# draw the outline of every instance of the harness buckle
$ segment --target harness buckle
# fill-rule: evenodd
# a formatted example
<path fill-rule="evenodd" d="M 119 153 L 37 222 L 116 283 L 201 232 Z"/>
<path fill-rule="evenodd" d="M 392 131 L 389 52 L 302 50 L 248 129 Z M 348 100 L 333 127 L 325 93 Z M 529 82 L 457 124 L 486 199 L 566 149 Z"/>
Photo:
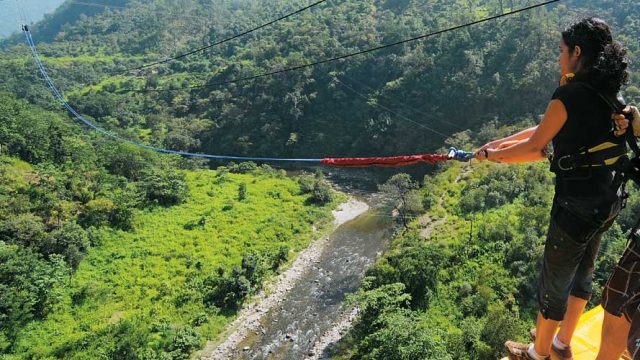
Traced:
<path fill-rule="evenodd" d="M 571 170 L 575 169 L 575 164 L 573 164 L 569 167 L 565 167 L 562 165 L 562 161 L 566 159 L 571 159 L 572 155 L 566 155 L 559 158 L 556 163 L 559 169 L 565 171 Z"/>

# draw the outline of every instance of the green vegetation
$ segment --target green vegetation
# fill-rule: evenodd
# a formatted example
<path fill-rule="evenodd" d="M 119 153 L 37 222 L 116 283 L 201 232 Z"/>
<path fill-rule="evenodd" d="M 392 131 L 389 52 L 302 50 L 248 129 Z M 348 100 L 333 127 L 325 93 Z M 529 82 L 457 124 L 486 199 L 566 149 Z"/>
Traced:
<path fill-rule="evenodd" d="M 394 238 L 392 248 L 369 270 L 359 292 L 350 298 L 362 311 L 353 329 L 342 342 L 334 355 L 338 359 L 495 359 L 501 357 L 504 341 L 508 339 L 528 340 L 528 327 L 533 325 L 537 310 L 535 292 L 553 192 L 552 178 L 546 163 L 523 165 L 504 165 L 475 163 L 471 166 L 453 164 L 443 167 L 434 177 L 426 176 L 419 192 L 428 206 L 428 214 L 415 218 Z M 601 289 L 626 245 L 624 233 L 631 226 L 625 219 L 636 216 L 639 193 L 634 188 L 632 196 L 634 200 L 604 237 L 595 275 L 594 291 L 591 306 L 599 303 Z M 396 184 L 398 175 L 384 186 Z M 434 217 L 432 222 L 425 221 L 429 216 Z M 426 234 L 426 227 L 434 227 Z"/>
<path fill-rule="evenodd" d="M 514 17 L 402 46 L 308 69 L 253 81 L 191 90 L 184 87 L 225 81 L 343 54 L 407 38 L 533 4 L 531 0 L 444 1 L 428 5 L 419 1 L 368 0 L 363 2 L 332 1 L 250 35 L 194 55 L 151 68 L 127 73 L 123 70 L 218 41 L 301 6 L 292 0 L 269 0 L 265 2 L 217 0 L 213 2 L 156 0 L 119 0 L 111 8 L 93 7 L 90 16 L 79 16 L 80 6 L 63 5 L 54 15 L 33 27 L 34 35 L 52 78 L 77 109 L 103 126 L 128 137 L 171 148 L 225 154 L 300 157 L 384 155 L 435 151 L 442 146 L 443 136 L 403 119 L 402 115 L 448 136 L 465 129 L 477 130 L 489 120 L 506 125 L 533 118 L 544 109 L 559 76 L 557 66 L 558 30 L 579 14 L 597 14 L 611 23 L 619 39 L 629 47 L 631 59 L 640 53 L 637 40 L 640 33 L 639 3 L 631 0 L 571 0 Z M 8 51 L 0 55 L 2 83 L 0 88 L 44 107 L 51 106 L 51 96 L 29 64 L 22 61 L 30 55 L 19 37 L 4 42 Z M 625 95 L 631 103 L 640 101 L 638 65 L 632 64 L 633 76 Z M 146 90 L 157 88 L 167 89 L 159 92 Z"/>
<path fill-rule="evenodd" d="M 153 153 L 102 139 L 66 122 L 59 113 L 36 108 L 7 94 L 0 94 L 0 141 L 4 155 L 0 155 L 0 341 L 0 350 L 8 359 L 35 358 L 151 358 L 174 359 L 184 358 L 221 332 L 247 296 L 259 290 L 263 282 L 318 235 L 312 228 L 326 229 L 331 223 L 330 209 L 336 205 L 333 192 L 320 176 L 301 175 L 297 181 L 268 166 L 251 163 L 230 164 L 215 171 L 200 169 L 197 162 Z M 314 191 L 303 189 L 298 183 L 312 183 Z M 317 187 L 323 188 L 321 202 L 315 192 Z"/>
<path fill-rule="evenodd" d="M 294 0 L 181 0 L 82 0 L 111 6 L 79 6 L 70 1 L 31 28 L 47 70 L 71 104 L 90 120 L 127 139 L 177 150 L 235 155 L 303 157 L 380 155 L 439 151 L 447 144 L 465 149 L 537 121 L 557 82 L 558 29 L 576 17 L 594 13 L 611 23 L 633 59 L 640 55 L 640 2 L 631 0 L 571 0 L 506 19 L 330 64 L 248 82 L 191 89 L 185 87 L 231 80 L 381 45 L 533 4 L 532 0 L 439 1 L 435 2 L 396 0 L 334 1 L 203 53 L 143 70 L 124 72 L 130 68 L 221 40 L 300 7 Z M 126 144 L 115 143 L 76 125 L 65 115 L 33 66 L 21 34 L 2 41 L 0 47 L 0 140 L 0 354 L 8 358 L 60 358 L 183 359 L 228 324 L 242 302 L 310 240 L 312 224 L 327 225 L 329 211 L 339 199 L 319 174 L 292 179 L 265 165 L 242 163 L 205 171 L 206 162 L 154 154 Z M 495 359 L 506 337 L 524 337 L 534 311 L 533 293 L 550 201 L 550 175 L 543 164 L 520 166 L 477 165 L 471 173 L 457 163 L 440 168 L 419 187 L 408 175 L 395 175 L 383 188 L 402 226 L 390 250 L 369 273 L 354 301 L 363 311 L 338 358 L 379 358 Z M 622 233 L 630 227 L 640 207 L 640 197 L 632 196 L 627 209 L 605 240 L 595 279 L 601 285 L 624 244 Z M 625 95 L 629 102 L 640 102 L 640 75 L 636 60 Z"/>
<path fill-rule="evenodd" d="M 45 322 L 33 322 L 19 332 L 13 350 L 16 355 L 27 357 L 61 356 L 79 358 L 94 358 L 100 354 L 115 356 L 121 351 L 158 356 L 175 352 L 181 338 L 186 332 L 193 339 L 178 352 L 187 354 L 218 334 L 233 316 L 234 311 L 247 295 L 259 288 L 264 277 L 272 273 L 293 254 L 305 247 L 313 234 L 310 226 L 320 219 L 329 220 L 326 209 L 304 206 L 306 196 L 302 196 L 295 183 L 285 178 L 274 178 L 256 173 L 244 175 L 228 174 L 221 168 L 217 172 L 205 170 L 187 173 L 187 183 L 190 189 L 189 199 L 182 205 L 141 210 L 134 215 L 134 230 L 128 232 L 107 228 L 95 229 L 92 234 L 96 246 L 90 251 L 61 294 L 61 299 Z M 239 202 L 236 193 L 239 184 L 246 184 L 248 198 Z M 119 344 L 111 342 L 135 340 L 139 343 Z M 87 342 L 88 348 L 77 346 Z"/>

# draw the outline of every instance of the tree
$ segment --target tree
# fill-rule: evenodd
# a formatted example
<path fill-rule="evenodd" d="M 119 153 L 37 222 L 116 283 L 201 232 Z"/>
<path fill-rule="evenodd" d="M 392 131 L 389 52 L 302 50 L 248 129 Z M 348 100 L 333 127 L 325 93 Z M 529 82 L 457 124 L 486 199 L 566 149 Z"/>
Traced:
<path fill-rule="evenodd" d="M 333 199 L 333 195 L 331 187 L 325 181 L 321 180 L 316 180 L 310 198 L 311 202 L 318 204 L 323 205 L 330 203 Z"/>
<path fill-rule="evenodd" d="M 86 254 L 90 246 L 88 235 L 84 229 L 75 223 L 67 223 L 47 235 L 40 247 L 42 253 L 46 255 L 58 254 L 62 256 L 72 269 L 76 269 L 80 262 Z"/>
<path fill-rule="evenodd" d="M 246 183 L 241 183 L 238 188 L 238 199 L 239 201 L 243 201 L 246 200 L 247 196 L 247 187 Z"/>
<path fill-rule="evenodd" d="M 408 227 L 408 221 L 412 215 L 423 209 L 422 200 L 417 190 L 418 188 L 418 183 L 412 180 L 409 174 L 402 173 L 401 174 L 397 174 L 392 177 L 380 187 L 380 191 L 385 195 L 385 199 L 387 206 L 397 213 L 404 227 Z"/>
<path fill-rule="evenodd" d="M 0 222 L 0 241 L 4 241 L 8 243 L 15 243 L 26 247 L 37 248 L 42 242 L 46 235 L 45 227 L 41 218 L 32 214 L 21 214 L 10 217 L 10 219 Z"/>
<path fill-rule="evenodd" d="M 357 321 L 354 325 L 354 329 L 357 335 L 360 336 L 371 333 L 381 328 L 384 325 L 378 321 L 385 314 L 394 313 L 409 307 L 411 296 L 405 293 L 405 286 L 401 283 L 394 283 L 367 290 L 361 289 L 349 298 L 349 302 L 357 305 L 360 310 Z M 367 279 L 364 280 L 366 286 Z"/>
<path fill-rule="evenodd" d="M 17 332 L 30 321 L 44 318 L 56 303 L 60 301 L 60 293 L 57 288 L 67 279 L 68 270 L 61 256 L 54 255 L 47 261 L 30 249 L 23 248 L 18 245 L 10 245 L 0 240 L 0 346 L 6 348 L 13 340 Z"/>
<path fill-rule="evenodd" d="M 230 275 L 226 276 L 219 274 L 209 276 L 204 282 L 207 290 L 203 298 L 204 305 L 214 305 L 221 309 L 229 311 L 236 310 L 251 290 L 251 282 L 246 278 L 241 269 L 234 267 Z"/>
<path fill-rule="evenodd" d="M 369 360 L 385 359 L 394 360 L 417 359 L 453 360 L 452 356 L 448 354 L 445 343 L 442 339 L 441 330 L 435 329 L 421 329 L 413 314 L 405 310 L 382 314 L 377 321 L 382 325 L 379 330 L 373 332 L 363 338 L 356 348 L 357 356 Z"/>
<path fill-rule="evenodd" d="M 510 310 L 506 309 L 502 303 L 496 303 L 489 307 L 486 321 L 481 333 L 481 338 L 488 346 L 491 350 L 489 354 L 484 354 L 486 359 L 494 359 L 499 358 L 503 355 L 502 347 L 505 341 L 512 339 L 516 339 L 526 332 L 526 328 L 525 324 L 519 317 L 518 313 Z"/>
<path fill-rule="evenodd" d="M 146 195 L 146 199 L 153 203 L 157 203 L 163 206 L 169 206 L 179 204 L 186 200 L 188 194 L 188 190 L 184 174 L 173 170 L 164 170 L 157 168 L 152 168 L 145 171 L 140 182 L 140 187 Z"/>

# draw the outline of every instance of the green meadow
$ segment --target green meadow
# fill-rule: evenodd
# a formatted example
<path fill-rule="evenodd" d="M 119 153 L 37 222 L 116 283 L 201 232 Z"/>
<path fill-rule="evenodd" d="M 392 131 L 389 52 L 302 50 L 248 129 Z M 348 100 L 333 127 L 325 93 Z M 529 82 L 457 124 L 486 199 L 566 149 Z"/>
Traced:
<path fill-rule="evenodd" d="M 186 353 L 204 344 L 207 339 L 215 338 L 235 316 L 235 311 L 222 310 L 203 301 L 212 274 L 220 274 L 240 265 L 247 253 L 264 259 L 286 248 L 288 262 L 314 238 L 331 227 L 331 209 L 336 206 L 336 201 L 323 206 L 310 204 L 308 195 L 303 195 L 297 182 L 274 170 L 269 174 L 259 171 L 249 174 L 232 174 L 222 168 L 218 172 L 207 170 L 185 172 L 190 194 L 186 202 L 177 206 L 137 210 L 134 216 L 134 229 L 127 232 L 105 227 L 91 230 L 92 247 L 74 274 L 69 277 L 67 287 L 59 293 L 60 301 L 45 320 L 32 322 L 19 333 L 12 358 L 55 358 L 86 359 L 107 358 L 118 354 L 125 356 L 142 344 L 149 358 L 172 352 Z M 265 279 L 277 272 L 271 269 L 265 273 Z M 240 187 L 245 187 L 244 194 L 240 194 Z"/>

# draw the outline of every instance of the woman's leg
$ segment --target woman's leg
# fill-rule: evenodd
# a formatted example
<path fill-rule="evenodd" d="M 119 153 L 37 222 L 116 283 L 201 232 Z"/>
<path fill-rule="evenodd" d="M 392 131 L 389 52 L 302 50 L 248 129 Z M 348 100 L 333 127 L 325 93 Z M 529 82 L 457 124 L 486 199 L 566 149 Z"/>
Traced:
<path fill-rule="evenodd" d="M 571 235 L 564 230 L 568 216 L 566 209 L 559 208 L 555 203 L 551 213 L 551 218 L 544 250 L 541 273 L 538 286 L 538 295 L 539 312 L 537 317 L 535 347 L 536 352 L 542 356 L 549 356 L 552 342 L 559 324 L 563 319 L 567 310 L 567 301 L 575 276 L 587 247 L 586 243 L 573 240 Z"/>
<path fill-rule="evenodd" d="M 550 353 L 551 345 L 560 319 L 562 323 L 558 337 L 562 343 L 569 345 L 578 322 L 591 295 L 594 261 L 599 250 L 602 234 L 613 224 L 613 219 L 603 224 L 586 223 L 580 218 L 567 211 L 566 208 L 561 207 L 553 211 L 543 258 L 543 263 L 539 293 L 540 312 L 538 316 L 536 335 L 536 351 L 541 355 L 546 355 Z"/>
<path fill-rule="evenodd" d="M 558 333 L 558 338 L 563 344 L 570 345 L 571 341 L 579 320 L 592 293 L 592 285 L 593 273 L 595 266 L 595 260 L 599 251 L 601 241 L 603 234 L 612 226 L 614 219 L 607 221 L 600 229 L 598 229 L 588 243 L 575 275 L 571 293 L 568 299 L 567 308 L 562 324 Z"/>
<path fill-rule="evenodd" d="M 577 326 L 579 320 L 588 301 L 584 299 L 571 295 L 570 294 L 568 301 L 567 309 L 558 334 L 558 338 L 563 344 L 570 345 L 571 340 Z"/>
<path fill-rule="evenodd" d="M 536 330 L 535 349 L 538 354 L 542 356 L 549 356 L 551 348 L 551 344 L 557 328 L 560 322 L 550 319 L 546 318 L 538 311 Z"/>

